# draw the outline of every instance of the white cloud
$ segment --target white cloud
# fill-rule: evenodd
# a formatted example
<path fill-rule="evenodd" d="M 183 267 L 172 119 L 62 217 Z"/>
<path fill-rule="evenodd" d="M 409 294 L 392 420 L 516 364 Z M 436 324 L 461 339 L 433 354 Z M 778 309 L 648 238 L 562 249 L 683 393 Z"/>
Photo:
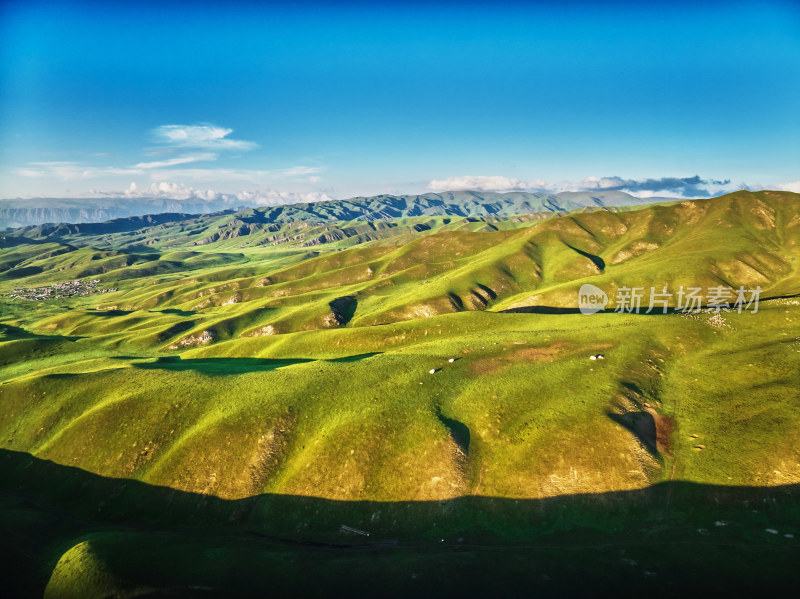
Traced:
<path fill-rule="evenodd" d="M 179 169 L 161 170 L 155 169 L 149 173 L 152 179 L 159 180 L 173 180 L 177 179 L 189 181 L 204 182 L 234 181 L 245 182 L 255 185 L 259 185 L 266 181 L 280 179 L 280 171 L 249 169 L 211 168 L 181 168 Z"/>
<path fill-rule="evenodd" d="M 179 200 L 193 199 L 216 200 L 225 199 L 225 195 L 212 190 L 198 190 L 182 184 L 164 181 L 157 183 L 153 183 L 149 186 L 141 187 L 134 182 L 131 183 L 128 189 L 124 192 L 94 192 L 98 195 L 102 195 L 108 197 L 113 197 L 122 196 L 131 198 L 138 197 L 154 197 Z"/>
<path fill-rule="evenodd" d="M 618 188 L 624 184 L 624 180 L 618 177 L 593 177 L 588 177 L 578 182 L 567 182 L 563 184 L 564 190 L 575 191 L 579 191 L 596 190 L 612 188 Z"/>
<path fill-rule="evenodd" d="M 563 190 L 559 184 L 542 180 L 524 181 L 519 179 L 502 176 L 491 176 L 476 175 L 468 176 L 452 177 L 429 181 L 428 188 L 433 191 L 444 191 L 467 190 L 504 192 L 504 191 L 534 191 L 553 192 Z"/>
<path fill-rule="evenodd" d="M 665 196 L 665 192 L 645 191 L 638 191 L 634 193 L 627 191 L 632 195 L 638 198 L 646 199 L 656 197 L 661 197 Z"/>
<path fill-rule="evenodd" d="M 34 162 L 27 165 L 13 170 L 15 174 L 28 178 L 35 178 L 56 179 L 65 181 L 74 180 L 90 179 L 108 176 L 125 175 L 136 175 L 144 173 L 141 169 L 137 168 L 97 167 L 84 165 L 73 162 Z"/>
<path fill-rule="evenodd" d="M 315 202 L 335 199 L 324 192 L 304 192 L 280 191 L 272 189 L 256 190 L 246 190 L 236 193 L 222 193 L 209 189 L 198 189 L 179 183 L 166 181 L 162 181 L 148 186 L 140 187 L 133 181 L 125 192 L 94 192 L 94 195 L 105 197 L 123 197 L 128 198 L 153 197 L 176 200 L 193 200 L 222 201 L 235 205 L 276 205 Z"/>
<path fill-rule="evenodd" d="M 286 176 L 299 176 L 315 174 L 320 172 L 322 170 L 318 167 L 302 166 L 295 166 L 288 169 L 283 170 L 282 174 Z"/>
<path fill-rule="evenodd" d="M 779 186 L 781 190 L 793 192 L 800 193 L 800 181 L 791 182 L 785 183 Z"/>
<path fill-rule="evenodd" d="M 528 187 L 526 183 L 520 180 L 501 176 L 487 176 L 478 175 L 474 176 L 469 176 L 451 177 L 443 179 L 431 180 L 428 186 L 433 191 L 475 190 L 484 191 L 507 191 L 524 189 Z"/>
<path fill-rule="evenodd" d="M 153 158 L 128 166 L 96 165 L 70 161 L 33 162 L 7 169 L 7 173 L 20 179 L 35 179 L 38 190 L 49 188 L 48 194 L 68 195 L 74 197 L 99 194 L 93 191 L 87 194 L 85 190 L 91 187 L 64 189 L 63 182 L 90 182 L 95 189 L 119 188 L 135 179 L 136 184 L 121 194 L 127 196 L 139 194 L 178 198 L 201 197 L 219 197 L 218 192 L 198 189 L 207 186 L 230 190 L 242 187 L 257 189 L 262 202 L 311 201 L 329 198 L 326 194 L 309 191 L 321 183 L 323 167 L 298 164 L 288 167 L 269 169 L 237 168 L 203 168 L 198 163 L 217 160 L 225 153 L 250 150 L 259 146 L 253 142 L 230 138 L 234 130 L 209 124 L 193 125 L 164 125 L 152 130 L 152 135 L 160 144 L 144 154 Z M 273 188 L 284 186 L 302 190 L 298 192 L 277 192 Z M 102 157 L 110 154 L 99 153 L 92 156 Z M 26 189 L 29 184 L 18 184 Z"/>
<path fill-rule="evenodd" d="M 175 147 L 220 150 L 249 150 L 259 147 L 253 142 L 231 139 L 227 136 L 234 131 L 228 128 L 219 127 L 212 125 L 163 125 L 153 130 L 153 134 L 159 142 Z"/>
<path fill-rule="evenodd" d="M 572 190 L 597 191 L 623 191 L 638 197 L 671 196 L 694 197 L 707 197 L 721 194 L 737 189 L 730 179 L 718 180 L 711 178 L 702 178 L 698 175 L 693 176 L 648 178 L 642 179 L 624 179 L 618 176 L 606 177 L 588 177 L 577 183 L 568 183 Z"/>
<path fill-rule="evenodd" d="M 181 156 L 174 158 L 161 161 L 137 163 L 133 168 L 142 169 L 148 169 L 161 168 L 201 161 L 209 161 L 216 160 L 217 155 L 213 153 L 202 153 L 200 154 Z"/>
<path fill-rule="evenodd" d="M 319 184 L 323 179 L 318 175 L 305 176 L 320 171 L 319 167 L 298 166 L 286 169 L 263 170 L 259 169 L 205 168 L 173 168 L 200 161 L 212 160 L 217 156 L 213 153 L 197 153 L 154 162 L 142 162 L 130 167 L 101 167 L 72 162 L 34 162 L 12 170 L 15 175 L 31 179 L 56 180 L 61 181 L 102 180 L 107 183 L 115 178 L 124 177 L 130 180 L 131 176 L 145 177 L 155 182 L 166 181 L 180 181 L 188 185 L 203 184 L 232 186 L 245 185 L 256 188 L 265 187 L 270 188 L 283 182 L 297 184 Z"/>
<path fill-rule="evenodd" d="M 268 189 L 267 190 L 245 191 L 236 194 L 237 198 L 244 202 L 252 203 L 256 205 L 277 205 L 297 203 L 306 203 L 333 200 L 335 198 L 323 192 L 302 192 L 280 191 Z"/>
<path fill-rule="evenodd" d="M 321 182 L 322 178 L 318 176 L 304 177 L 298 174 L 287 174 L 287 172 L 298 173 L 299 166 L 292 169 L 273 170 L 261 169 L 202 168 L 154 169 L 148 173 L 153 180 L 180 180 L 190 182 L 218 184 L 223 181 L 245 183 L 255 187 L 266 186 L 270 187 L 281 181 L 296 184 L 304 182 L 314 184 Z M 315 172 L 320 169 L 309 167 L 314 169 L 307 172 Z"/>
<path fill-rule="evenodd" d="M 427 186 L 433 191 L 467 190 L 508 192 L 509 191 L 525 191 L 555 193 L 563 191 L 623 191 L 638 197 L 669 196 L 698 197 L 706 197 L 748 187 L 743 184 L 738 187 L 731 184 L 730 180 L 703 179 L 697 175 L 689 177 L 668 177 L 640 179 L 625 179 L 616 176 L 606 177 L 591 176 L 579 181 L 550 182 L 541 180 L 526 181 L 502 176 L 484 176 L 465 176 L 431 180 Z"/>
<path fill-rule="evenodd" d="M 236 168 L 202 168 L 198 163 L 217 160 L 225 152 L 248 150 L 258 147 L 254 142 L 231 139 L 232 129 L 206 124 L 196 125 L 164 125 L 151 131 L 161 144 L 146 154 L 154 157 L 129 166 L 115 166 L 95 165 L 70 161 L 32 162 L 25 165 L 9 169 L 8 173 L 23 179 L 37 179 L 40 188 L 68 181 L 92 181 L 95 188 L 111 188 L 121 186 L 134 179 L 141 188 L 134 187 L 126 193 L 137 193 L 146 188 L 150 194 L 171 194 L 182 197 L 200 193 L 195 186 L 209 186 L 230 190 L 241 186 L 253 189 L 266 189 L 263 201 L 282 201 L 283 196 L 273 191 L 274 187 L 289 186 L 301 189 L 305 193 L 322 182 L 323 167 L 298 164 L 294 166 L 270 169 Z M 184 189 L 158 187 L 161 182 L 180 184 Z M 65 194 L 82 193 L 84 190 L 74 192 L 69 189 L 54 193 Z M 317 195 L 308 197 L 319 200 Z M 153 181 L 156 186 L 147 186 Z"/>

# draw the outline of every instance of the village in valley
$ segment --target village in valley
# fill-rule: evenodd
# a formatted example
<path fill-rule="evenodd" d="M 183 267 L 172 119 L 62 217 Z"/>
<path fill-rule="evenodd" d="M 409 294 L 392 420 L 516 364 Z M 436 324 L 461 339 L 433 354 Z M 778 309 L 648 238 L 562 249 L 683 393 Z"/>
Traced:
<path fill-rule="evenodd" d="M 16 289 L 5 295 L 13 300 L 19 299 L 33 301 L 41 301 L 51 299 L 61 299 L 84 296 L 101 293 L 106 293 L 117 292 L 117 288 L 98 289 L 100 282 L 100 278 L 87 281 L 74 280 L 42 287 Z"/>

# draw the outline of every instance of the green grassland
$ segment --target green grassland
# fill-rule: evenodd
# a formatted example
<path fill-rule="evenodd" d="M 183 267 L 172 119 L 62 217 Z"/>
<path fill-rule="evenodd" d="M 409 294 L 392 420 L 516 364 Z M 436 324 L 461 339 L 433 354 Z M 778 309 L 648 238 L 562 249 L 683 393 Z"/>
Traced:
<path fill-rule="evenodd" d="M 0 302 L 0 442 L 6 526 L 28 549 L 7 561 L 26 573 L 20 589 L 50 596 L 156 596 L 240 593 L 317 596 L 334 587 L 367 596 L 376 583 L 396 597 L 414 592 L 411 573 L 438 582 L 446 595 L 470 594 L 469 573 L 484 563 L 483 591 L 531 561 L 524 579 L 535 586 L 558 577 L 551 594 L 587 592 L 609 571 L 625 570 L 630 591 L 650 585 L 654 595 L 703 586 L 702 571 L 682 552 L 687 543 L 707 548 L 701 563 L 733 581 L 748 563 L 778 581 L 799 552 L 800 445 L 800 195 L 766 191 L 622 210 L 601 209 L 513 218 L 420 217 L 367 223 L 268 223 L 258 210 L 199 217 L 112 233 L 38 229 L 0 238 Z M 624 286 L 761 287 L 758 312 L 614 313 L 616 290 Z M 74 279 L 96 279 L 116 292 L 34 301 L 12 298 L 15 289 L 43 287 Z M 588 316 L 577 313 L 578 288 L 588 282 L 604 289 L 611 299 L 609 310 Z M 337 573 L 377 562 L 387 578 L 361 573 L 355 588 L 340 581 Z M 290 573 L 318 569 L 320 577 L 290 591 Z M 372 533 L 367 541 L 340 528 L 342 524 Z M 272 588 L 252 573 L 260 567 L 274 579 Z M 442 542 L 464 545 L 460 558 Z M 520 589 L 512 584 L 497 591 L 511 596 Z"/>

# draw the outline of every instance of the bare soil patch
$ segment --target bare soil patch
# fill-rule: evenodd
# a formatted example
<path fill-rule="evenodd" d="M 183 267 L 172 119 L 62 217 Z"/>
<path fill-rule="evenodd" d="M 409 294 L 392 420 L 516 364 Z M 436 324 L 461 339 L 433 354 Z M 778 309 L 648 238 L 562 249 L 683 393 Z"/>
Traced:
<path fill-rule="evenodd" d="M 608 344 L 583 347 L 570 346 L 565 341 L 559 341 L 548 346 L 516 348 L 511 348 L 502 354 L 473 361 L 470 367 L 473 374 L 478 375 L 488 374 L 520 362 L 533 362 L 548 363 L 553 362 L 561 357 L 571 356 L 579 352 L 609 348 Z"/>

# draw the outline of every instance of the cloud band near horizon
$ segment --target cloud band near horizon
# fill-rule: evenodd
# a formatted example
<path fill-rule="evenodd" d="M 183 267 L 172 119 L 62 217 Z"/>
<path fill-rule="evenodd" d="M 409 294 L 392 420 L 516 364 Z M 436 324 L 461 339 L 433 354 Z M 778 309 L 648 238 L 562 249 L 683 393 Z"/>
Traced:
<path fill-rule="evenodd" d="M 431 180 L 428 185 L 429 190 L 436 192 L 462 190 L 493 191 L 499 192 L 520 191 L 555 193 L 565 191 L 622 191 L 635 195 L 646 197 L 658 194 L 675 195 L 682 197 L 709 197 L 717 193 L 739 189 L 750 189 L 750 185 L 742 184 L 731 187 L 731 179 L 720 180 L 711 178 L 702 178 L 698 175 L 687 177 L 669 177 L 638 179 L 625 179 L 619 176 L 591 177 L 575 182 L 568 181 L 559 183 L 540 180 L 527 181 L 501 176 L 481 176 L 462 176 Z"/>

